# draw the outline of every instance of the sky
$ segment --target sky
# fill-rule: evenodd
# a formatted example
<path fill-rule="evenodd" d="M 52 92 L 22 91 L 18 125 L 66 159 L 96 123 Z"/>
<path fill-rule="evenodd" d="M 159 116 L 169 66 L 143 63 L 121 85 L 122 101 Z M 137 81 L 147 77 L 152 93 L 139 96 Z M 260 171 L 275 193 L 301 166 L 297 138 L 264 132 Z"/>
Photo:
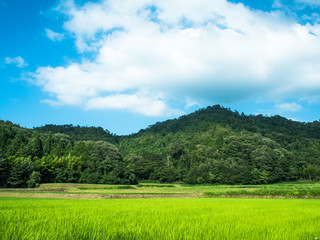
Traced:
<path fill-rule="evenodd" d="M 0 0 L 0 118 L 29 128 L 51 124 L 70 124 L 84 126 L 98 126 L 120 135 L 134 133 L 157 122 L 179 117 L 205 107 L 217 104 L 246 114 L 279 115 L 296 121 L 311 122 L 320 119 L 320 0 L 131 0 Z"/>

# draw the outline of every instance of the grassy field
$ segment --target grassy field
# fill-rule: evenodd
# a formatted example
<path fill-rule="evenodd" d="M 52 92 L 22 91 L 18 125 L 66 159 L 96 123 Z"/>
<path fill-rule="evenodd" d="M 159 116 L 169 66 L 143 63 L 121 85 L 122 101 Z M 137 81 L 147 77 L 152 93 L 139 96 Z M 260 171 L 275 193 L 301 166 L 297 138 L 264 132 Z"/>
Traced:
<path fill-rule="evenodd" d="M 110 185 L 88 184 L 60 184 L 54 183 L 52 184 L 41 184 L 40 188 L 32 189 L 0 189 L 0 196 L 32 197 L 55 198 L 94 199 L 117 198 L 178 198 L 215 197 L 270 197 L 275 198 L 279 197 L 290 198 L 320 198 L 320 183 L 289 183 L 266 185 L 197 185 L 173 184 L 141 183 L 137 185 Z"/>
<path fill-rule="evenodd" d="M 107 185 L 85 184 L 43 184 L 37 189 L 0 189 L 0 239 L 138 239 L 315 239 L 320 236 L 320 199 L 296 199 L 300 198 L 320 198 L 320 183 L 286 183 L 282 184 L 245 186 L 237 185 L 205 185 L 161 184 L 144 182 L 137 185 Z M 262 199 L 264 198 L 281 198 L 279 199 Z"/>
<path fill-rule="evenodd" d="M 315 199 L 268 199 L 204 198 L 185 199 L 181 198 L 171 199 L 123 199 L 87 200 L 42 199 L 0 197 L 0 239 L 79 239 L 238 239 L 314 239 L 320 236 L 320 201 Z"/>

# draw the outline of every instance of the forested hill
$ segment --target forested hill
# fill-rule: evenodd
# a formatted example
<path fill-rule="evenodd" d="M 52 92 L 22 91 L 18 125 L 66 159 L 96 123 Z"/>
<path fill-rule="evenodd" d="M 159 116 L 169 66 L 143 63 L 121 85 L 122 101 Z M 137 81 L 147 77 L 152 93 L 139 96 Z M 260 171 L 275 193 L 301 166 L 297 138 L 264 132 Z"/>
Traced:
<path fill-rule="evenodd" d="M 155 124 L 135 134 L 127 136 L 117 136 L 99 127 L 84 127 L 69 125 L 48 125 L 33 129 L 26 129 L 7 121 L 0 121 L 0 186 L 15 187 L 30 187 L 35 186 L 41 182 L 68 182 L 133 184 L 140 180 L 150 179 L 165 182 L 179 181 L 193 184 L 210 183 L 233 184 L 253 184 L 270 183 L 303 179 L 314 180 L 320 180 L 320 125 L 318 121 L 311 123 L 303 123 L 289 120 L 279 116 L 269 117 L 259 116 L 247 116 L 216 105 L 179 118 Z"/>
<path fill-rule="evenodd" d="M 242 113 L 240 114 L 236 111 L 232 111 L 219 105 L 215 105 L 197 111 L 188 115 L 183 116 L 178 119 L 169 120 L 157 123 L 144 130 L 140 130 L 138 134 L 133 136 L 141 135 L 147 132 L 160 133 L 165 134 L 172 133 L 176 133 L 180 131 L 204 131 L 213 124 L 218 124 L 222 126 L 227 126 L 236 131 L 246 131 L 264 134 L 279 133 L 296 137 L 296 136 L 310 138 L 320 138 L 320 122 L 316 121 L 310 123 L 306 123 L 289 120 L 278 115 L 270 117 L 266 117 L 262 115 L 251 115 L 247 116 Z"/>
<path fill-rule="evenodd" d="M 8 121 L 0 121 L 0 186 L 5 187 L 34 187 L 43 182 L 71 182 L 96 183 L 135 184 L 137 180 L 130 165 L 125 162 L 116 146 L 106 141 L 94 141 L 108 136 L 108 133 L 100 136 L 96 136 L 89 134 L 82 136 L 74 134 L 73 127 L 55 126 L 47 131 L 43 131 L 50 128 L 43 128 L 41 132 L 34 129 L 26 129 L 19 126 Z M 79 128 L 83 133 L 102 132 L 101 128 Z M 69 135 L 56 130 L 64 128 Z M 82 138 L 87 141 L 78 140 Z"/>
<path fill-rule="evenodd" d="M 312 123 L 303 123 L 289 120 L 279 116 L 269 117 L 259 116 L 247 116 L 216 105 L 176 119 L 154 124 L 148 128 L 132 135 L 122 138 L 119 145 L 120 153 L 135 165 L 135 175 L 140 179 L 154 179 L 167 182 L 180 180 L 189 183 L 218 183 L 233 184 L 238 183 L 247 184 L 268 183 L 286 181 L 293 181 L 299 179 L 320 179 L 320 124 L 316 121 Z"/>
<path fill-rule="evenodd" d="M 77 125 L 78 126 L 68 125 L 57 125 L 49 124 L 51 125 L 47 125 L 40 127 L 35 128 L 36 131 L 40 133 L 60 133 L 65 134 L 71 136 L 74 140 L 78 141 L 80 140 L 85 141 L 89 140 L 96 141 L 105 141 L 115 143 L 118 141 L 118 136 L 112 134 L 107 130 L 102 129 L 104 128 L 98 127 L 84 127 Z"/>

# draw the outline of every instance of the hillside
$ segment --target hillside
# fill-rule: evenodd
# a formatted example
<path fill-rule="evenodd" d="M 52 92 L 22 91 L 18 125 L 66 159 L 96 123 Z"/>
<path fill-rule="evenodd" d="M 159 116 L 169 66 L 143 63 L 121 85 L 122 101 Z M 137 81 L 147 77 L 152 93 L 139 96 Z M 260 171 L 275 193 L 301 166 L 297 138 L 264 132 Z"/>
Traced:
<path fill-rule="evenodd" d="M 284 181 L 293 181 L 301 179 L 316 180 L 320 179 L 320 124 L 316 121 L 312 123 L 303 123 L 289 120 L 280 116 L 269 117 L 261 116 L 247 116 L 216 105 L 176 119 L 160 122 L 129 136 L 117 136 L 99 127 L 84 127 L 68 125 L 48 125 L 33 129 L 26 129 L 7 121 L 0 121 L 0 185 L 14 187 L 34 186 L 41 182 L 72 182 L 95 183 L 135 183 L 139 180 L 156 180 L 162 182 L 180 181 L 193 184 L 210 183 L 235 184 L 251 184 L 272 183 Z"/>
<path fill-rule="evenodd" d="M 19 187 L 33 187 L 43 182 L 45 183 L 56 182 L 60 183 L 65 182 L 98 183 L 133 184 L 138 182 L 133 172 L 124 161 L 117 147 L 114 145 L 105 141 L 96 141 L 88 139 L 88 135 L 82 136 L 77 136 L 69 128 L 71 127 L 55 126 L 59 129 L 67 129 L 67 132 L 73 134 L 69 135 L 56 131 L 51 131 L 53 128 L 42 128 L 41 131 L 22 128 L 18 125 L 13 124 L 9 122 L 0 121 L 0 186 Z M 92 132 L 93 128 L 87 130 L 82 128 L 81 132 Z M 78 140 L 80 137 L 85 138 L 87 141 Z M 95 140 L 101 137 L 92 135 Z M 47 132 L 43 131 L 45 129 L 51 129 Z M 96 130 L 101 132 L 100 127 Z"/>
<path fill-rule="evenodd" d="M 89 140 L 96 141 L 103 141 L 116 143 L 118 141 L 118 137 L 116 135 L 112 134 L 107 130 L 102 129 L 104 128 L 98 127 L 84 127 L 77 125 L 78 126 L 68 125 L 57 125 L 49 124 L 51 125 L 47 125 L 40 127 L 35 128 L 36 131 L 40 133 L 60 133 L 68 135 L 74 140 L 77 141 L 85 141 Z"/>
<path fill-rule="evenodd" d="M 279 116 L 269 117 L 259 116 L 247 116 L 216 105 L 176 119 L 158 123 L 138 133 L 121 139 L 119 147 L 121 154 L 132 161 L 136 168 L 135 174 L 141 179 L 154 179 L 162 181 L 174 181 L 178 180 L 190 183 L 220 183 L 231 184 L 240 183 L 245 184 L 268 183 L 301 179 L 318 179 L 320 175 L 320 161 L 319 157 L 320 149 L 320 122 L 304 123 L 289 120 Z"/>
<path fill-rule="evenodd" d="M 222 107 L 219 105 L 214 105 L 216 106 L 208 107 L 197 111 L 188 115 L 183 116 L 178 119 L 169 120 L 157 123 L 144 130 L 142 130 L 136 135 L 140 135 L 146 132 L 163 133 L 176 133 L 180 131 L 204 131 L 213 124 L 218 124 L 222 126 L 228 126 L 237 131 L 246 131 L 255 132 L 263 134 L 274 133 L 280 133 L 293 136 L 312 138 L 320 138 L 320 123 L 316 121 L 312 123 L 305 123 L 289 120 L 278 115 L 270 117 L 266 117 L 261 115 L 253 115 L 247 116 L 242 113 L 240 114 L 236 111 L 234 112 L 229 109 Z"/>

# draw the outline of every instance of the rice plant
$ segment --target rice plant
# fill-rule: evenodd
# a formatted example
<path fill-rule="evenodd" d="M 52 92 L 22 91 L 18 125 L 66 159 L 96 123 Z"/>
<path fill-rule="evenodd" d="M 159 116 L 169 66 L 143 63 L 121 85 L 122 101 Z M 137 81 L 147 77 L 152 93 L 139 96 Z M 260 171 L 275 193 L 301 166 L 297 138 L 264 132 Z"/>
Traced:
<path fill-rule="evenodd" d="M 314 239 L 320 235 L 320 201 L 315 199 L 215 199 L 209 198 L 187 199 L 125 199 L 103 200 L 64 200 L 21 198 L 10 198 L 2 197 L 0 201 L 0 239 L 84 239 L 238 239 Z"/>

